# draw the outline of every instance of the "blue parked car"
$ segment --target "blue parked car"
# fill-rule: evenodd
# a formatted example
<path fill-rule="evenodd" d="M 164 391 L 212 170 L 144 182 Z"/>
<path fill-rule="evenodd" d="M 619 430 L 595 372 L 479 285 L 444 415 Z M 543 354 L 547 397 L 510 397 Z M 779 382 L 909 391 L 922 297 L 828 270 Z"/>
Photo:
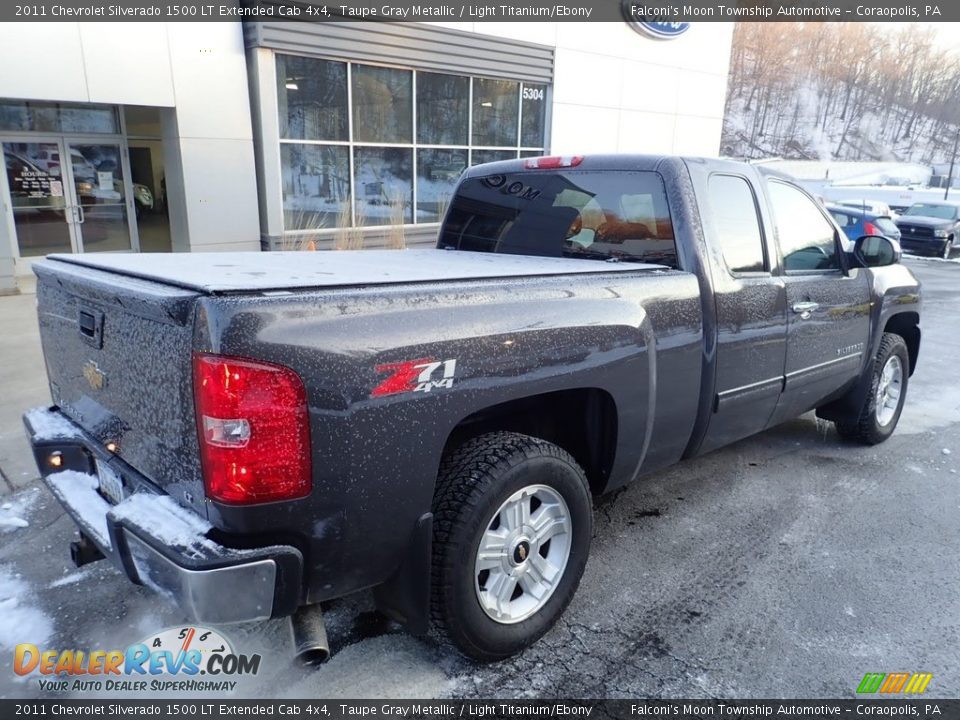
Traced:
<path fill-rule="evenodd" d="M 846 206 L 834 205 L 825 205 L 827 209 L 850 240 L 855 240 L 864 235 L 882 235 L 895 240 L 899 243 L 901 239 L 901 232 L 897 226 L 890 217 L 875 214 L 869 211 Z"/>

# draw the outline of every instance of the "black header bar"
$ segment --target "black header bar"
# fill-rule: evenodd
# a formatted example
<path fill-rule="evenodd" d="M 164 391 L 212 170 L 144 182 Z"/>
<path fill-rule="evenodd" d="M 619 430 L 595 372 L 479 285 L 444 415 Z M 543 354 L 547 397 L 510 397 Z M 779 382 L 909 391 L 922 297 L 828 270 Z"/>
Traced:
<path fill-rule="evenodd" d="M 632 0 L 527 0 L 476 2 L 441 0 L 414 2 L 407 0 L 335 0 L 329 3 L 294 0 L 242 0 L 238 3 L 197 0 L 162 1 L 142 0 L 39 0 L 35 2 L 4 2 L 0 8 L 0 22 L 29 21 L 199 21 L 284 20 L 306 22 L 335 22 L 349 20 L 439 22 L 501 22 L 506 21 L 589 22 L 620 22 L 641 23 L 666 38 L 681 31 L 684 24 L 695 22 L 771 21 L 875 22 L 935 22 L 960 21 L 960 4 L 954 0 L 818 0 L 772 2 L 765 0 L 695 0 L 691 2 L 668 2 Z"/>

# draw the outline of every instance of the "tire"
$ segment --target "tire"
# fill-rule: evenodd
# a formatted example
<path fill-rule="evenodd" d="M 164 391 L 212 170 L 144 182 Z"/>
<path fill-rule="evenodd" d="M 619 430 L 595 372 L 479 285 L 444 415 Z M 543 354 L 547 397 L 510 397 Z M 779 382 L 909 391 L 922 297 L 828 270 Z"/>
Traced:
<path fill-rule="evenodd" d="M 589 553 L 593 523 L 591 497 L 586 475 L 569 453 L 545 440 L 510 432 L 495 432 L 470 439 L 443 459 L 435 495 L 431 601 L 431 610 L 434 632 L 465 655 L 480 662 L 502 660 L 525 649 L 544 635 L 564 612 L 579 585 Z M 534 527 L 539 517 L 545 532 L 538 535 Z M 488 544 L 484 557 L 480 558 L 481 540 Z M 518 515 L 526 507 L 530 515 Z"/>
<path fill-rule="evenodd" d="M 838 434 L 845 439 L 855 440 L 868 445 L 875 445 L 884 441 L 892 435 L 900 418 L 906 396 L 909 377 L 909 355 L 905 342 L 901 336 L 891 333 L 884 333 L 879 349 L 871 369 L 872 376 L 869 390 L 858 417 L 854 419 L 835 422 Z"/>
<path fill-rule="evenodd" d="M 951 259 L 952 252 L 953 248 L 953 239 L 951 238 L 946 241 L 940 255 L 941 259 L 947 260 Z"/>

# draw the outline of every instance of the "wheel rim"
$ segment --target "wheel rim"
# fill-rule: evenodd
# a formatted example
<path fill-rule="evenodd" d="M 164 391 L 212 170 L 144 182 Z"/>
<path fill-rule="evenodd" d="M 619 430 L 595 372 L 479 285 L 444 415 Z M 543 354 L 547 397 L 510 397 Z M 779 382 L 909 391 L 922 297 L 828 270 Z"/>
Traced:
<path fill-rule="evenodd" d="M 877 422 L 881 426 L 886 426 L 892 421 L 899 405 L 903 384 L 903 366 L 898 356 L 891 355 L 884 365 L 878 382 L 875 399 L 875 413 Z"/>
<path fill-rule="evenodd" d="M 512 494 L 491 517 L 480 539 L 475 558 L 474 584 L 479 602 L 485 613 L 494 621 L 505 624 L 517 623 L 535 614 L 548 602 L 563 576 L 569 558 L 572 538 L 572 524 L 567 503 L 557 491 L 545 485 L 530 485 Z"/>

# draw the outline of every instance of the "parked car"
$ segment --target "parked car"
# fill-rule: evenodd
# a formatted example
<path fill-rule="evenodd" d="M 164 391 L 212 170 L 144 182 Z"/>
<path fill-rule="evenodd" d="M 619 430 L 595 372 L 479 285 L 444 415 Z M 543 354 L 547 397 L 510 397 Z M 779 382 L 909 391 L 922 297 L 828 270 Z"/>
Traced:
<path fill-rule="evenodd" d="M 847 206 L 826 204 L 827 209 L 848 238 L 854 241 L 860 237 L 867 235 L 882 235 L 898 242 L 899 243 L 901 235 L 900 231 L 892 219 L 887 216 L 879 216 L 873 213 Z"/>
<path fill-rule="evenodd" d="M 316 661 L 328 655 L 319 602 L 371 587 L 380 609 L 419 634 L 434 629 L 468 656 L 485 661 L 508 657 L 536 641 L 558 620 L 580 584 L 592 537 L 592 497 L 619 489 L 640 477 L 746 437 L 815 408 L 845 439 L 878 444 L 894 433 L 920 349 L 920 286 L 887 237 L 862 237 L 845 253 L 841 234 L 819 203 L 785 177 L 730 161 L 637 156 L 516 159 L 469 168 L 458 182 L 435 249 L 314 253 L 223 253 L 176 255 L 101 254 L 56 255 L 34 264 L 41 336 L 54 406 L 26 412 L 25 421 L 40 472 L 82 533 L 70 548 L 78 565 L 107 556 L 133 581 L 162 591 L 194 621 L 213 624 L 291 616 L 295 646 Z"/>
<path fill-rule="evenodd" d="M 875 200 L 857 199 L 845 199 L 836 201 L 836 204 L 858 209 L 879 217 L 886 217 L 895 220 L 899 215 L 885 202 Z"/>
<path fill-rule="evenodd" d="M 905 249 L 928 255 L 939 256 L 948 260 L 953 253 L 960 235 L 960 203 L 943 202 L 922 202 L 911 205 L 896 223 L 901 232 L 901 244 Z"/>

